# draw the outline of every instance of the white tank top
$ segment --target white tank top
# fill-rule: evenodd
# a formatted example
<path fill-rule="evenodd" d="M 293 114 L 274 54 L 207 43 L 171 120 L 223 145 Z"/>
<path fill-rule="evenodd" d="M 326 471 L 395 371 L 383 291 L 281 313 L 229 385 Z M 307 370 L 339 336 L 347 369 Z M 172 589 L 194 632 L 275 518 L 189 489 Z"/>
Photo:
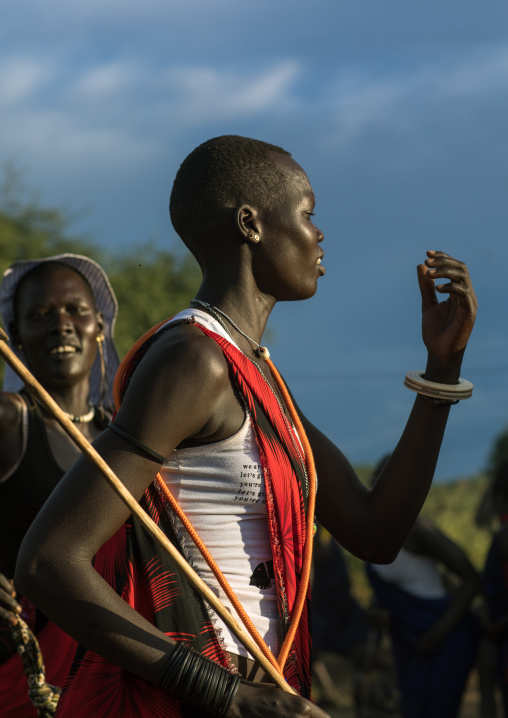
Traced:
<path fill-rule="evenodd" d="M 264 481 L 258 448 L 250 416 L 247 411 L 245 421 L 237 433 L 225 440 L 208 445 L 174 451 L 161 469 L 162 477 L 208 549 L 268 646 L 275 653 L 279 651 L 277 602 L 272 567 L 272 553 L 269 539 Z M 236 618 L 235 611 L 193 542 L 181 526 L 179 534 L 193 566 L 201 577 Z M 248 652 L 217 615 L 215 625 L 223 639 L 227 650 L 238 655 L 249 656 Z M 180 313 L 173 319 L 180 319 L 193 315 L 198 322 L 231 341 L 221 325 L 203 311 L 192 309 Z"/>
<path fill-rule="evenodd" d="M 446 593 L 441 576 L 434 559 L 412 553 L 402 548 L 396 558 L 392 563 L 384 565 L 372 564 L 372 568 L 382 579 L 395 584 L 400 588 L 408 593 L 421 598 L 444 598 Z"/>

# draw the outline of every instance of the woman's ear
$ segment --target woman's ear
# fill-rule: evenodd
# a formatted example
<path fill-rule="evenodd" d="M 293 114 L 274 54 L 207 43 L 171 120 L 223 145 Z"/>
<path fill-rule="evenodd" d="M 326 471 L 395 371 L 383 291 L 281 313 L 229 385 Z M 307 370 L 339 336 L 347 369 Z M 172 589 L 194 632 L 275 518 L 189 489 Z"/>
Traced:
<path fill-rule="evenodd" d="M 98 311 L 96 314 L 96 318 L 99 329 L 99 334 L 102 334 L 103 330 L 104 330 L 105 324 L 104 316 L 102 311 Z"/>
<path fill-rule="evenodd" d="M 242 205 L 237 209 L 236 216 L 238 229 L 246 240 L 253 243 L 257 243 L 260 241 L 261 235 L 259 215 L 256 209 L 249 205 Z"/>

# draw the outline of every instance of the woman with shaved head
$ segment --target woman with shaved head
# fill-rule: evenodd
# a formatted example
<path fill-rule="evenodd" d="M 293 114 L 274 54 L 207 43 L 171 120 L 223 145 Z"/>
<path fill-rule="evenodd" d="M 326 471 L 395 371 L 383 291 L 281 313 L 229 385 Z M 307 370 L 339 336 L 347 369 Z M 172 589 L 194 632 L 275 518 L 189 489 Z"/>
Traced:
<path fill-rule="evenodd" d="M 200 263 L 204 279 L 192 304 L 148 334 L 126 358 L 117 377 L 117 415 L 95 446 L 126 486 L 228 608 L 244 612 L 250 631 L 268 651 L 297 696 L 275 688 L 224 622 L 213 613 L 181 573 L 144 532 L 99 473 L 83 460 L 72 468 L 37 519 L 23 545 L 15 583 L 84 646 L 59 707 L 59 716 L 135 716 L 322 717 L 324 712 L 310 702 L 308 586 L 314 515 L 344 547 L 366 561 L 389 562 L 395 557 L 418 514 L 431 483 L 451 403 L 467 394 L 459 377 L 463 354 L 476 316 L 476 300 L 465 265 L 442 252 L 430 251 L 417 269 L 423 304 L 423 337 L 428 354 L 426 371 L 407 380 L 418 393 L 404 433 L 376 486 L 369 492 L 340 451 L 300 413 L 270 359 L 261 337 L 275 303 L 312 298 L 324 276 L 322 233 L 313 222 L 315 197 L 307 175 L 289 153 L 276 146 L 243 137 L 222 136 L 201 144 L 185 159 L 176 176 L 169 206 L 174 227 Z"/>

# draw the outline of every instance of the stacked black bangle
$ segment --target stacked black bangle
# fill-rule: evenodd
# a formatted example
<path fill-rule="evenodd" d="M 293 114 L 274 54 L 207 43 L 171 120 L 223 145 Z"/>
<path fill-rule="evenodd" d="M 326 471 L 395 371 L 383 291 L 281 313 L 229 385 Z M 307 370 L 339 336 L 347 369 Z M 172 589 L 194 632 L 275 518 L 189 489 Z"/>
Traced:
<path fill-rule="evenodd" d="M 179 643 L 170 655 L 157 680 L 155 686 L 171 694 L 174 698 L 215 718 L 224 718 L 228 711 L 234 698 L 241 679 L 238 674 L 233 674 L 225 668 L 205 657 L 183 643 Z"/>

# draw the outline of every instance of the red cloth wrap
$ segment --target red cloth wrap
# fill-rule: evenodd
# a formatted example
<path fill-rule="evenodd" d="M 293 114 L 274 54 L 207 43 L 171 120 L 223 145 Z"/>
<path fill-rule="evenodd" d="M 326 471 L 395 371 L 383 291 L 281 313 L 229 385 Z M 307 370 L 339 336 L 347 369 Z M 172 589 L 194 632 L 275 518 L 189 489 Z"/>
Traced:
<path fill-rule="evenodd" d="M 233 379 L 251 414 L 263 468 L 267 497 L 269 531 L 274 561 L 279 613 L 283 636 L 287 630 L 300 579 L 305 535 L 305 490 L 306 482 L 302 449 L 274 394 L 254 364 L 228 341 L 199 325 L 194 325 L 221 346 Z M 166 634 L 178 641 L 183 641 L 225 666 L 229 666 L 229 659 L 214 629 L 206 608 L 185 577 L 148 535 L 136 518 L 132 517 L 98 552 L 94 566 L 123 599 Z M 62 694 L 57 711 L 58 718 L 149 718 L 176 718 L 194 713 L 148 683 L 112 665 L 89 650 L 80 662 L 76 663 Z M 308 623 L 308 606 L 305 606 L 284 673 L 287 681 L 301 696 L 310 697 L 310 637 Z M 154 481 L 147 490 L 140 502 L 150 516 L 179 548 L 168 503 Z M 172 327 L 166 326 L 153 335 L 120 368 L 123 396 L 135 369 L 148 349 L 159 336 Z"/>

